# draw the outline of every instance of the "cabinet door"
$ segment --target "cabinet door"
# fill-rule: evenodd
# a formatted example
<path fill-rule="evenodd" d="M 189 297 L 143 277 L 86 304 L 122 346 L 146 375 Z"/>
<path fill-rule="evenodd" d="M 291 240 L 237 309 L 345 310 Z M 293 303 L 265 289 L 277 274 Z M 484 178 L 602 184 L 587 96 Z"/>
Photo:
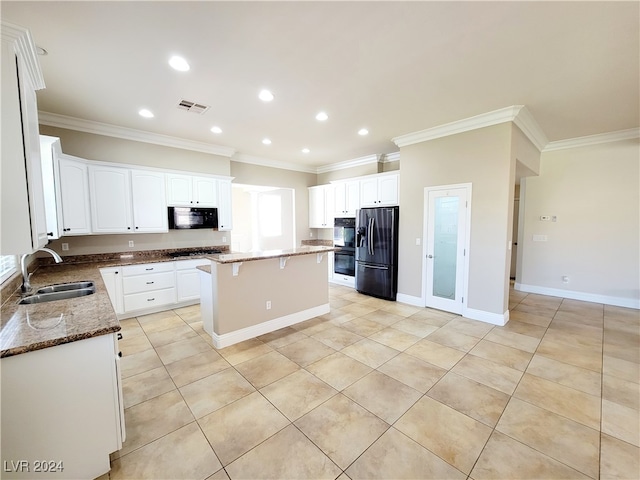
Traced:
<path fill-rule="evenodd" d="M 378 178 L 374 177 L 360 181 L 360 207 L 372 207 L 378 206 Z"/>
<path fill-rule="evenodd" d="M 218 180 L 218 231 L 228 231 L 232 230 L 232 185 L 230 180 Z"/>
<path fill-rule="evenodd" d="M 194 177 L 193 180 L 194 200 L 196 206 L 205 207 L 216 207 L 218 199 L 217 192 L 217 179 L 205 177 Z"/>
<path fill-rule="evenodd" d="M 63 235 L 85 235 L 91 233 L 90 199 L 88 181 L 88 171 L 87 164 L 63 158 L 59 158 L 59 185 L 62 210 L 62 215 Z"/>
<path fill-rule="evenodd" d="M 177 301 L 180 302 L 194 300 L 198 300 L 200 297 L 200 275 L 198 269 L 190 269 L 188 270 L 180 270 L 176 271 L 177 289 Z"/>
<path fill-rule="evenodd" d="M 167 205 L 165 191 L 165 174 L 149 171 L 131 170 L 131 177 L 132 196 L 133 214 L 133 223 L 135 232 L 168 232 L 168 226 Z"/>
<path fill-rule="evenodd" d="M 346 189 L 346 183 L 337 183 L 333 185 L 334 189 L 334 208 L 335 216 L 341 216 L 347 214 Z"/>
<path fill-rule="evenodd" d="M 167 188 L 167 202 L 169 206 L 193 206 L 193 181 L 192 176 L 176 174 L 167 174 L 166 178 Z"/>
<path fill-rule="evenodd" d="M 92 228 L 94 233 L 123 233 L 132 232 L 130 170 L 123 168 L 89 165 Z"/>
<path fill-rule="evenodd" d="M 124 302 L 123 287 L 121 269 L 120 267 L 110 267 L 99 269 L 109 297 L 115 312 L 118 314 L 124 313 Z"/>
<path fill-rule="evenodd" d="M 386 206 L 393 205 L 398 205 L 399 201 L 398 188 L 399 179 L 398 175 L 386 175 L 378 178 L 378 205 L 382 205 Z"/>
<path fill-rule="evenodd" d="M 35 88 L 30 78 L 26 73 L 26 64 L 19 58 L 18 68 L 20 88 L 23 134 L 26 162 L 32 242 L 34 250 L 45 246 L 48 242 L 42 171 L 38 118 L 37 101 Z"/>
<path fill-rule="evenodd" d="M 309 188 L 309 228 L 324 228 L 326 223 L 325 218 L 325 209 L 324 192 L 321 186 Z"/>
<path fill-rule="evenodd" d="M 360 181 L 353 181 L 345 184 L 345 213 L 350 216 L 355 216 L 356 210 L 360 208 Z"/>

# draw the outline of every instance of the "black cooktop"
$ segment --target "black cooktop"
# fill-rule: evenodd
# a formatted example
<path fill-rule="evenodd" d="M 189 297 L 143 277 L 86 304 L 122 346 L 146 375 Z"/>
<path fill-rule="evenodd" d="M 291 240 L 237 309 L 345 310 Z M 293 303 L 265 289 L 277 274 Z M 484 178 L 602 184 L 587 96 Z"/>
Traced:
<path fill-rule="evenodd" d="M 222 253 L 222 250 L 216 249 L 206 249 L 208 250 L 188 251 L 179 251 L 170 253 L 169 256 L 174 258 L 178 257 L 193 256 L 198 256 L 216 254 Z"/>

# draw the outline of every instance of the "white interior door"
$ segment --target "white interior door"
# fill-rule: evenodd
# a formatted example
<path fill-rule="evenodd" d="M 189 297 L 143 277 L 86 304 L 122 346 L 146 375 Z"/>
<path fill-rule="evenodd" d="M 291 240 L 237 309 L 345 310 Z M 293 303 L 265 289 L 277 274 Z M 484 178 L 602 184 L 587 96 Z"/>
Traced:
<path fill-rule="evenodd" d="M 455 313 L 462 313 L 465 299 L 467 268 L 468 263 L 466 255 L 468 251 L 469 212 L 470 186 L 456 186 L 452 187 L 430 187 L 425 189 L 426 235 L 426 257 L 425 300 L 426 306 Z"/>

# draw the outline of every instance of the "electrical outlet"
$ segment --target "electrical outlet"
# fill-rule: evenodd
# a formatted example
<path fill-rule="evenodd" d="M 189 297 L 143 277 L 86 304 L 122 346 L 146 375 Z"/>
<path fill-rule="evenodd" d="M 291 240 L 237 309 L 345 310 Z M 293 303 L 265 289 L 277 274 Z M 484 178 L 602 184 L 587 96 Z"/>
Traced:
<path fill-rule="evenodd" d="M 222 237 L 222 242 L 225 243 L 227 242 L 227 237 L 225 236 Z"/>
<path fill-rule="evenodd" d="M 310 231 L 309 233 L 309 237 L 312 238 L 313 238 L 313 232 Z"/>
<path fill-rule="evenodd" d="M 129 247 L 134 247 L 134 241 L 132 240 L 131 239 L 128 243 Z"/>
<path fill-rule="evenodd" d="M 569 276 L 565 276 L 567 275 L 563 276 L 562 277 L 562 282 L 565 283 L 569 283 Z"/>
<path fill-rule="evenodd" d="M 62 248 L 62 251 L 68 251 L 69 249 L 69 244 L 67 243 L 63 243 L 61 244 Z"/>
<path fill-rule="evenodd" d="M 266 310 L 270 310 L 272 305 L 271 302 L 272 301 L 267 301 L 266 304 Z"/>

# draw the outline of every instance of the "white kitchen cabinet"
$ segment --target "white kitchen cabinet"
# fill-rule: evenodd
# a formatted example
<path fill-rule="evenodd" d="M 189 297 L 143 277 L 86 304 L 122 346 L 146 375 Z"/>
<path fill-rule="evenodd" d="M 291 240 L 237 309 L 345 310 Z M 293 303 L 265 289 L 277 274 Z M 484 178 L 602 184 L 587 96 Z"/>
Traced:
<path fill-rule="evenodd" d="M 392 174 L 387 174 L 373 175 L 369 178 L 364 178 L 360 180 L 360 207 L 367 207 L 390 206 L 399 205 L 399 176 L 396 172 Z"/>
<path fill-rule="evenodd" d="M 218 231 L 232 231 L 232 185 L 231 180 L 218 179 Z"/>
<path fill-rule="evenodd" d="M 133 213 L 133 224 L 135 232 L 141 233 L 168 232 L 168 222 L 165 183 L 165 175 L 159 172 L 143 170 L 131 170 L 131 189 Z"/>
<path fill-rule="evenodd" d="M 199 270 L 195 267 L 202 265 L 210 265 L 211 261 L 207 259 L 194 259 L 190 260 L 176 261 L 176 275 L 177 297 L 177 302 L 200 300 L 200 277 Z"/>
<path fill-rule="evenodd" d="M 1 210 L 0 216 L 2 220 L 0 242 L 2 254 L 15 254 L 30 253 L 44 246 L 48 242 L 42 178 L 36 94 L 36 90 L 45 88 L 35 50 L 35 46 L 28 30 L 3 22 L 2 26 L 1 111 L 1 172 L 0 180 Z"/>
<path fill-rule="evenodd" d="M 360 205 L 360 182 L 356 180 L 355 181 L 337 182 L 333 184 L 334 190 L 334 214 L 336 217 L 345 216 L 355 216 L 356 211 Z"/>
<path fill-rule="evenodd" d="M 332 185 L 321 185 L 319 186 L 309 187 L 309 228 L 333 228 L 334 194 Z"/>
<path fill-rule="evenodd" d="M 2 374 L 2 426 L 1 433 L 3 468 L 3 478 L 43 479 L 54 478 L 96 478 L 110 471 L 110 453 L 120 450 L 125 437 L 124 412 L 116 333 L 98 336 L 0 359 Z M 6 466 L 11 462 L 26 461 L 30 467 L 29 471 L 20 472 Z M 50 472 L 34 472 L 37 462 L 52 461 Z"/>
<path fill-rule="evenodd" d="M 97 165 L 89 165 L 89 171 L 92 229 L 94 233 L 126 233 L 132 231 L 131 183 L 129 170 L 125 168 Z"/>
<path fill-rule="evenodd" d="M 82 161 L 74 160 L 70 156 L 58 154 L 54 148 L 54 160 L 58 162 L 59 191 L 61 208 L 62 235 L 87 235 L 91 233 L 91 216 L 88 171 L 87 164 Z"/>
<path fill-rule="evenodd" d="M 197 176 L 169 173 L 166 177 L 168 196 L 167 202 L 169 206 L 216 207 L 218 206 L 217 179 L 213 177 Z"/>
<path fill-rule="evenodd" d="M 164 175 L 160 173 L 104 165 L 92 164 L 88 166 L 91 204 L 91 216 L 93 233 L 139 233 L 164 232 L 168 231 Z"/>
<path fill-rule="evenodd" d="M 122 281 L 125 313 L 148 309 L 155 309 L 176 303 L 175 272 L 174 262 L 162 262 L 127 266 L 124 265 Z"/>
<path fill-rule="evenodd" d="M 122 267 L 108 267 L 100 269 L 101 275 L 111 302 L 116 313 L 116 314 L 120 314 L 124 313 L 124 298 L 122 276 Z"/>

